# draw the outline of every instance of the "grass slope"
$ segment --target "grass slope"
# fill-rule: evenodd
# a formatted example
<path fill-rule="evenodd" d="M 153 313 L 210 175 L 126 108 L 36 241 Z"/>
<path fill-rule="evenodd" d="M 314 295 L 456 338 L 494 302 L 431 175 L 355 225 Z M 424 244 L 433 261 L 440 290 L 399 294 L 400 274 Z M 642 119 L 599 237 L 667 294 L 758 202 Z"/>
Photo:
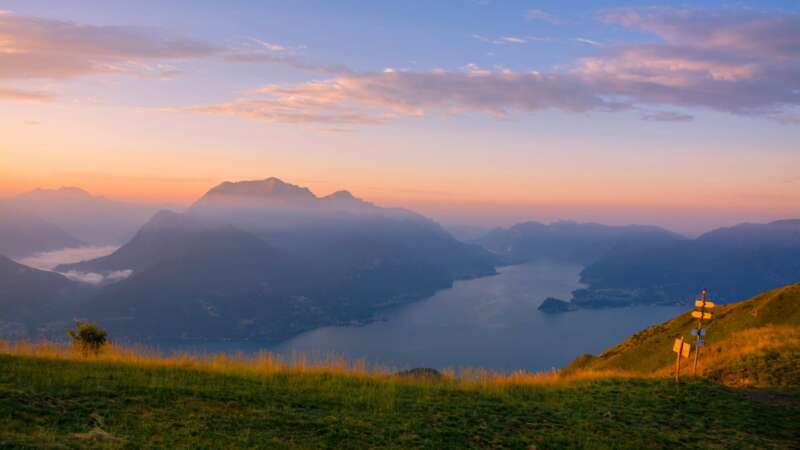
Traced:
<path fill-rule="evenodd" d="M 514 385 L 471 387 L 452 381 L 434 382 L 320 373 L 284 373 L 262 374 L 228 373 L 171 366 L 162 367 L 100 361 L 81 361 L 0 354 L 0 448 L 405 448 L 623 448 L 640 449 L 674 447 L 713 448 L 793 448 L 800 442 L 800 399 L 796 394 L 766 399 L 706 381 L 694 381 L 678 386 L 666 379 L 594 379 L 566 385 Z"/>
<path fill-rule="evenodd" d="M 707 325 L 706 347 L 701 350 L 702 369 L 708 376 L 716 373 L 719 380 L 725 378 L 728 370 L 737 370 L 733 367 L 721 367 L 727 365 L 738 365 L 742 368 L 750 362 L 764 370 L 781 371 L 767 376 L 782 378 L 776 383 L 768 383 L 766 378 L 761 382 L 748 384 L 778 386 L 800 385 L 800 284 L 794 284 L 761 294 L 749 300 L 715 308 L 713 318 Z M 696 326 L 696 320 L 687 312 L 667 322 L 650 327 L 633 335 L 622 343 L 596 356 L 584 355 L 576 359 L 565 371 L 586 370 L 618 370 L 648 373 L 661 373 L 670 370 L 675 360 L 675 355 L 672 351 L 672 343 L 680 336 L 691 339 L 690 330 Z"/>

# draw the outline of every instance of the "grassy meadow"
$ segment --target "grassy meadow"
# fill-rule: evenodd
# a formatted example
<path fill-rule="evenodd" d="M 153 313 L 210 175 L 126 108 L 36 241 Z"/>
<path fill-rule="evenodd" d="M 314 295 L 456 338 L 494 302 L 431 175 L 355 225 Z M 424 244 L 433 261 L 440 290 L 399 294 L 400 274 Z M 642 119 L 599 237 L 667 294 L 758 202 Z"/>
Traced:
<path fill-rule="evenodd" d="M 664 377 L 632 377 L 622 372 L 581 372 L 565 377 L 555 373 L 497 374 L 481 370 L 465 371 L 458 379 L 449 371 L 440 379 L 402 377 L 385 368 L 347 363 L 337 358 L 311 363 L 300 357 L 285 362 L 266 353 L 252 358 L 215 356 L 201 358 L 185 355 L 168 358 L 124 348 L 109 348 L 99 356 L 83 357 L 68 348 L 50 344 L 0 345 L 0 448 L 494 448 L 663 448 L 681 446 L 700 448 L 790 448 L 800 442 L 800 395 L 796 392 L 776 392 L 735 389 L 703 380 L 688 380 L 679 386 Z"/>

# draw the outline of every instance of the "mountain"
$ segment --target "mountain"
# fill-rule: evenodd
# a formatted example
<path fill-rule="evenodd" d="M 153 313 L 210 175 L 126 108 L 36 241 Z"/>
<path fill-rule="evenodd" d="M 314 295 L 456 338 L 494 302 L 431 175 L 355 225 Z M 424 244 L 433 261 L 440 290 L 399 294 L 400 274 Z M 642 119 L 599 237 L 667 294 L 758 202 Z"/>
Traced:
<path fill-rule="evenodd" d="M 58 189 L 37 189 L 20 194 L 6 201 L 7 204 L 17 209 L 39 217 L 58 226 L 84 242 L 97 245 L 120 244 L 128 240 L 136 231 L 158 208 L 152 205 L 137 204 L 117 201 L 94 195 L 78 187 L 63 187 Z"/>
<path fill-rule="evenodd" d="M 712 231 L 692 240 L 650 241 L 617 245 L 600 259 L 588 265 L 581 274 L 581 279 L 589 288 L 574 292 L 573 302 L 582 307 L 610 306 L 623 306 L 636 303 L 671 303 L 691 300 L 695 293 L 708 286 L 716 299 L 722 303 L 745 299 L 765 290 L 800 281 L 800 220 L 784 220 L 765 224 L 744 224 Z"/>
<path fill-rule="evenodd" d="M 153 339 L 259 339 L 283 337 L 291 332 L 302 331 L 319 322 L 315 293 L 308 283 L 311 274 L 294 258 L 272 247 L 252 234 L 229 227 L 206 227 L 181 214 L 161 212 L 142 228 L 133 240 L 111 255 L 88 262 L 70 266 L 68 270 L 110 272 L 129 269 L 135 271 L 129 278 L 106 286 L 79 309 L 80 316 L 101 322 L 114 336 L 139 341 Z M 307 325 L 296 330 L 292 328 L 298 320 Z"/>
<path fill-rule="evenodd" d="M 405 210 L 380 208 L 344 192 L 318 198 L 310 190 L 272 179 L 222 184 L 210 190 L 185 213 L 159 212 L 126 244 L 109 256 L 74 264 L 59 266 L 57 270 L 108 274 L 119 271 L 133 271 L 129 278 L 103 287 L 96 297 L 82 308 L 82 315 L 99 320 L 121 336 L 160 339 L 174 338 L 279 340 L 318 326 L 365 321 L 387 306 L 417 300 L 449 286 L 457 279 L 493 274 L 495 259 L 482 248 L 457 241 L 431 220 Z"/>
<path fill-rule="evenodd" d="M 309 266 L 316 267 L 337 279 L 354 278 L 356 273 L 371 274 L 381 273 L 383 277 L 414 273 L 417 278 L 447 279 L 446 286 L 455 279 L 494 273 L 494 258 L 479 246 L 458 242 L 436 223 L 411 211 L 395 208 L 383 208 L 357 198 L 345 190 L 325 197 L 318 197 L 306 188 L 289 184 L 275 178 L 257 181 L 227 182 L 215 187 L 188 209 L 187 215 L 200 222 L 221 225 L 231 225 L 254 234 L 271 244 L 303 259 Z"/>
<path fill-rule="evenodd" d="M 637 225 L 615 226 L 567 221 L 561 221 L 550 224 L 535 222 L 528 222 L 517 224 L 509 228 L 497 228 L 474 241 L 496 254 L 502 256 L 507 263 L 516 264 L 539 259 L 585 264 L 595 261 L 621 243 L 628 242 L 638 245 L 650 241 L 661 243 L 671 243 L 686 240 L 683 237 L 658 227 Z"/>
<path fill-rule="evenodd" d="M 64 320 L 64 315 L 75 306 L 75 300 L 81 297 L 80 286 L 60 274 L 35 269 L 19 264 L 0 254 L 0 338 L 25 339 L 32 337 L 34 326 L 52 320 Z"/>
<path fill-rule="evenodd" d="M 748 300 L 717 307 L 712 310 L 713 316 L 706 326 L 705 346 L 701 348 L 699 374 L 731 384 L 744 384 L 758 386 L 800 386 L 800 284 L 793 284 L 762 293 Z M 675 362 L 675 353 L 671 352 L 674 340 L 681 337 L 693 342 L 690 332 L 696 325 L 697 320 L 691 317 L 689 311 L 667 322 L 653 326 L 635 334 L 620 344 L 605 351 L 598 356 L 582 355 L 565 369 L 565 373 L 581 370 L 599 371 L 610 370 L 633 372 L 668 374 Z"/>
<path fill-rule="evenodd" d="M 21 258 L 37 253 L 84 245 L 81 241 L 77 239 L 57 226 L 25 211 L 9 206 L 0 205 L 0 253 L 15 258 Z"/>

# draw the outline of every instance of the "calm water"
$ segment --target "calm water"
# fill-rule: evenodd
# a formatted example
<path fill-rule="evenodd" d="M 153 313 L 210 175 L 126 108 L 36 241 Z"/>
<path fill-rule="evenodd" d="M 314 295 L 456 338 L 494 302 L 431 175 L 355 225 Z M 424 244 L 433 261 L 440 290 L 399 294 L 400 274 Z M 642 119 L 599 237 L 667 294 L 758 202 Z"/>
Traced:
<path fill-rule="evenodd" d="M 450 289 L 444 290 L 429 298 L 384 314 L 387 320 L 360 327 L 326 327 L 305 333 L 269 349 L 281 353 L 302 352 L 308 354 L 339 354 L 351 359 L 363 359 L 397 367 L 479 367 L 507 370 L 519 369 L 540 370 L 563 366 L 581 353 L 597 353 L 645 327 L 668 319 L 683 311 L 686 307 L 639 307 L 599 310 L 583 310 L 552 316 L 536 310 L 543 299 L 549 296 L 568 299 L 572 290 L 581 287 L 578 278 L 581 267 L 543 262 L 500 268 L 500 275 L 458 282 Z M 252 343 L 241 345 L 227 343 L 223 345 L 203 346 L 205 351 L 255 351 Z"/>

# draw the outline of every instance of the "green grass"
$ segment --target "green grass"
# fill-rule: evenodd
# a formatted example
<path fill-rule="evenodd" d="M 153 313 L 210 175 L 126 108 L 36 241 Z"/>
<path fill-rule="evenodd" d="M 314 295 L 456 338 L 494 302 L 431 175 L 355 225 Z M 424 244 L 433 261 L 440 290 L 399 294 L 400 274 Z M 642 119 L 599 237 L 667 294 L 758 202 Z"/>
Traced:
<path fill-rule="evenodd" d="M 141 365 L 0 355 L 0 448 L 66 448 L 79 447 L 146 448 L 416 448 L 624 448 L 639 449 L 680 447 L 699 448 L 791 448 L 800 445 L 800 397 L 797 393 L 762 396 L 701 380 L 677 386 L 667 379 L 603 379 L 580 381 L 570 385 L 515 385 L 471 387 L 451 381 L 438 383 L 406 381 L 397 378 L 315 374 L 232 374 L 175 367 L 150 367 Z"/>

